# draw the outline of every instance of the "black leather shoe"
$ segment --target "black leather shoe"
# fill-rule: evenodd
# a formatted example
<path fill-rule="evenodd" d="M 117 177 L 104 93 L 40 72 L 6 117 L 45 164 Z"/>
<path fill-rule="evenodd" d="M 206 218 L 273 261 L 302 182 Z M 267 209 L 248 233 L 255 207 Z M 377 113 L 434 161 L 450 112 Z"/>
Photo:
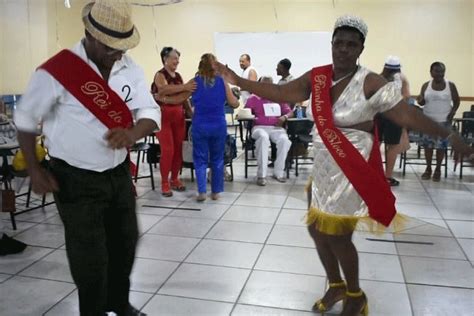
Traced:
<path fill-rule="evenodd" d="M 129 305 L 127 311 L 123 314 L 116 314 L 119 316 L 147 316 L 147 314 L 140 311 L 135 308 L 131 305 Z"/>
<path fill-rule="evenodd" d="M 16 254 L 22 252 L 27 246 L 25 243 L 21 242 L 10 237 L 5 234 L 4 233 L 2 237 L 0 240 L 0 255 Z"/>
<path fill-rule="evenodd" d="M 399 181 L 394 178 L 390 177 L 391 178 L 386 178 L 386 179 L 390 186 L 397 186 L 401 183 Z"/>

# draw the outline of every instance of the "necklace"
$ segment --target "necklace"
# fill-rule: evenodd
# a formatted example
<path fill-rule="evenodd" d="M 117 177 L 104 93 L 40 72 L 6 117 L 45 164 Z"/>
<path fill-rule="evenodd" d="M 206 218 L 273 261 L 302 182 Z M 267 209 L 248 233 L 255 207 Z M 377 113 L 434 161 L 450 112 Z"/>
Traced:
<path fill-rule="evenodd" d="M 333 87 L 345 79 L 351 76 L 357 71 L 359 67 L 357 65 L 356 69 L 348 73 L 342 77 L 337 80 L 335 80 L 335 81 L 331 79 L 331 87 Z"/>

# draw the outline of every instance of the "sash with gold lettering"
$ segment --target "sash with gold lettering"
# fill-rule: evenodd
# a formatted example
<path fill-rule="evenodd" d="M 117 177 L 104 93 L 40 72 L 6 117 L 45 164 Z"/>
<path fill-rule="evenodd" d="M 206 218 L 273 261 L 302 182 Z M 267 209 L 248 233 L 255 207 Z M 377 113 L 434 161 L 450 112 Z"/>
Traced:
<path fill-rule="evenodd" d="M 395 204 L 395 199 L 387 182 L 384 175 L 377 133 L 374 134 L 374 141 L 368 162 L 338 128 L 334 124 L 332 109 L 332 102 L 330 93 L 332 73 L 332 65 L 324 66 L 313 68 L 311 75 L 312 85 L 312 111 L 316 127 L 323 142 L 334 159 L 345 175 L 369 208 L 369 216 L 385 226 L 389 226 L 396 213 Z"/>
<path fill-rule="evenodd" d="M 46 70 L 49 73 L 59 82 L 85 107 L 102 123 L 109 129 L 120 127 L 125 128 L 130 128 L 133 124 L 133 118 L 130 110 L 126 104 L 116 92 L 111 89 L 107 82 L 94 71 L 85 61 L 75 54 L 68 50 L 62 50 L 57 54 L 43 64 L 38 68 Z M 131 168 L 132 175 L 136 172 L 134 164 L 131 162 Z"/>

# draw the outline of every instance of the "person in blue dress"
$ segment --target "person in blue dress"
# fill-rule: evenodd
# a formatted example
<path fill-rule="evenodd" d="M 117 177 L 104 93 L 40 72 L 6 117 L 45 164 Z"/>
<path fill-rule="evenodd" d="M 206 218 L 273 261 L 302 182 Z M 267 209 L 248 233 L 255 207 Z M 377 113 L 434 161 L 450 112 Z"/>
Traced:
<path fill-rule="evenodd" d="M 239 106 L 239 102 L 232 92 L 229 86 L 222 77 L 218 76 L 212 65 L 216 61 L 216 57 L 209 53 L 205 53 L 201 58 L 198 71 L 195 79 L 197 87 L 192 96 L 192 103 L 194 107 L 194 111 L 192 123 L 193 161 L 195 169 L 198 189 L 198 193 L 196 200 L 201 202 L 206 199 L 206 172 L 208 165 L 211 170 L 211 199 L 217 200 L 220 192 L 224 190 L 224 157 L 225 143 L 227 132 L 227 126 L 224 106 L 226 102 L 232 107 L 235 108 Z"/>

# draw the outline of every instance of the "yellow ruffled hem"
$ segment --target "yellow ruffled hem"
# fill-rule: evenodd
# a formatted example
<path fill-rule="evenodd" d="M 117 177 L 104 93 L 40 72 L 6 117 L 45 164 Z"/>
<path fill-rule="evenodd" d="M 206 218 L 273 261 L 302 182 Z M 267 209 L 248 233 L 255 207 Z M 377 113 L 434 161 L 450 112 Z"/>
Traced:
<path fill-rule="evenodd" d="M 399 232 L 405 229 L 405 224 L 407 221 L 407 217 L 401 214 L 396 214 L 389 227 L 386 227 L 368 216 L 356 216 L 336 215 L 324 212 L 314 207 L 311 207 L 306 216 L 306 223 L 308 226 L 315 225 L 317 230 L 324 234 L 333 235 L 343 235 L 351 233 L 355 230 L 367 231 L 372 233 L 379 234 L 389 231 L 394 233 Z"/>
<path fill-rule="evenodd" d="M 406 224 L 408 221 L 408 216 L 397 213 L 388 227 L 387 227 L 368 216 L 337 215 L 325 212 L 311 206 L 305 217 L 305 221 L 308 226 L 315 225 L 316 229 L 322 233 L 330 235 L 345 235 L 354 232 L 355 230 L 364 231 L 376 234 L 381 234 L 385 232 L 397 233 L 406 229 Z M 313 177 L 310 176 L 305 187 L 305 192 L 311 192 Z"/>

